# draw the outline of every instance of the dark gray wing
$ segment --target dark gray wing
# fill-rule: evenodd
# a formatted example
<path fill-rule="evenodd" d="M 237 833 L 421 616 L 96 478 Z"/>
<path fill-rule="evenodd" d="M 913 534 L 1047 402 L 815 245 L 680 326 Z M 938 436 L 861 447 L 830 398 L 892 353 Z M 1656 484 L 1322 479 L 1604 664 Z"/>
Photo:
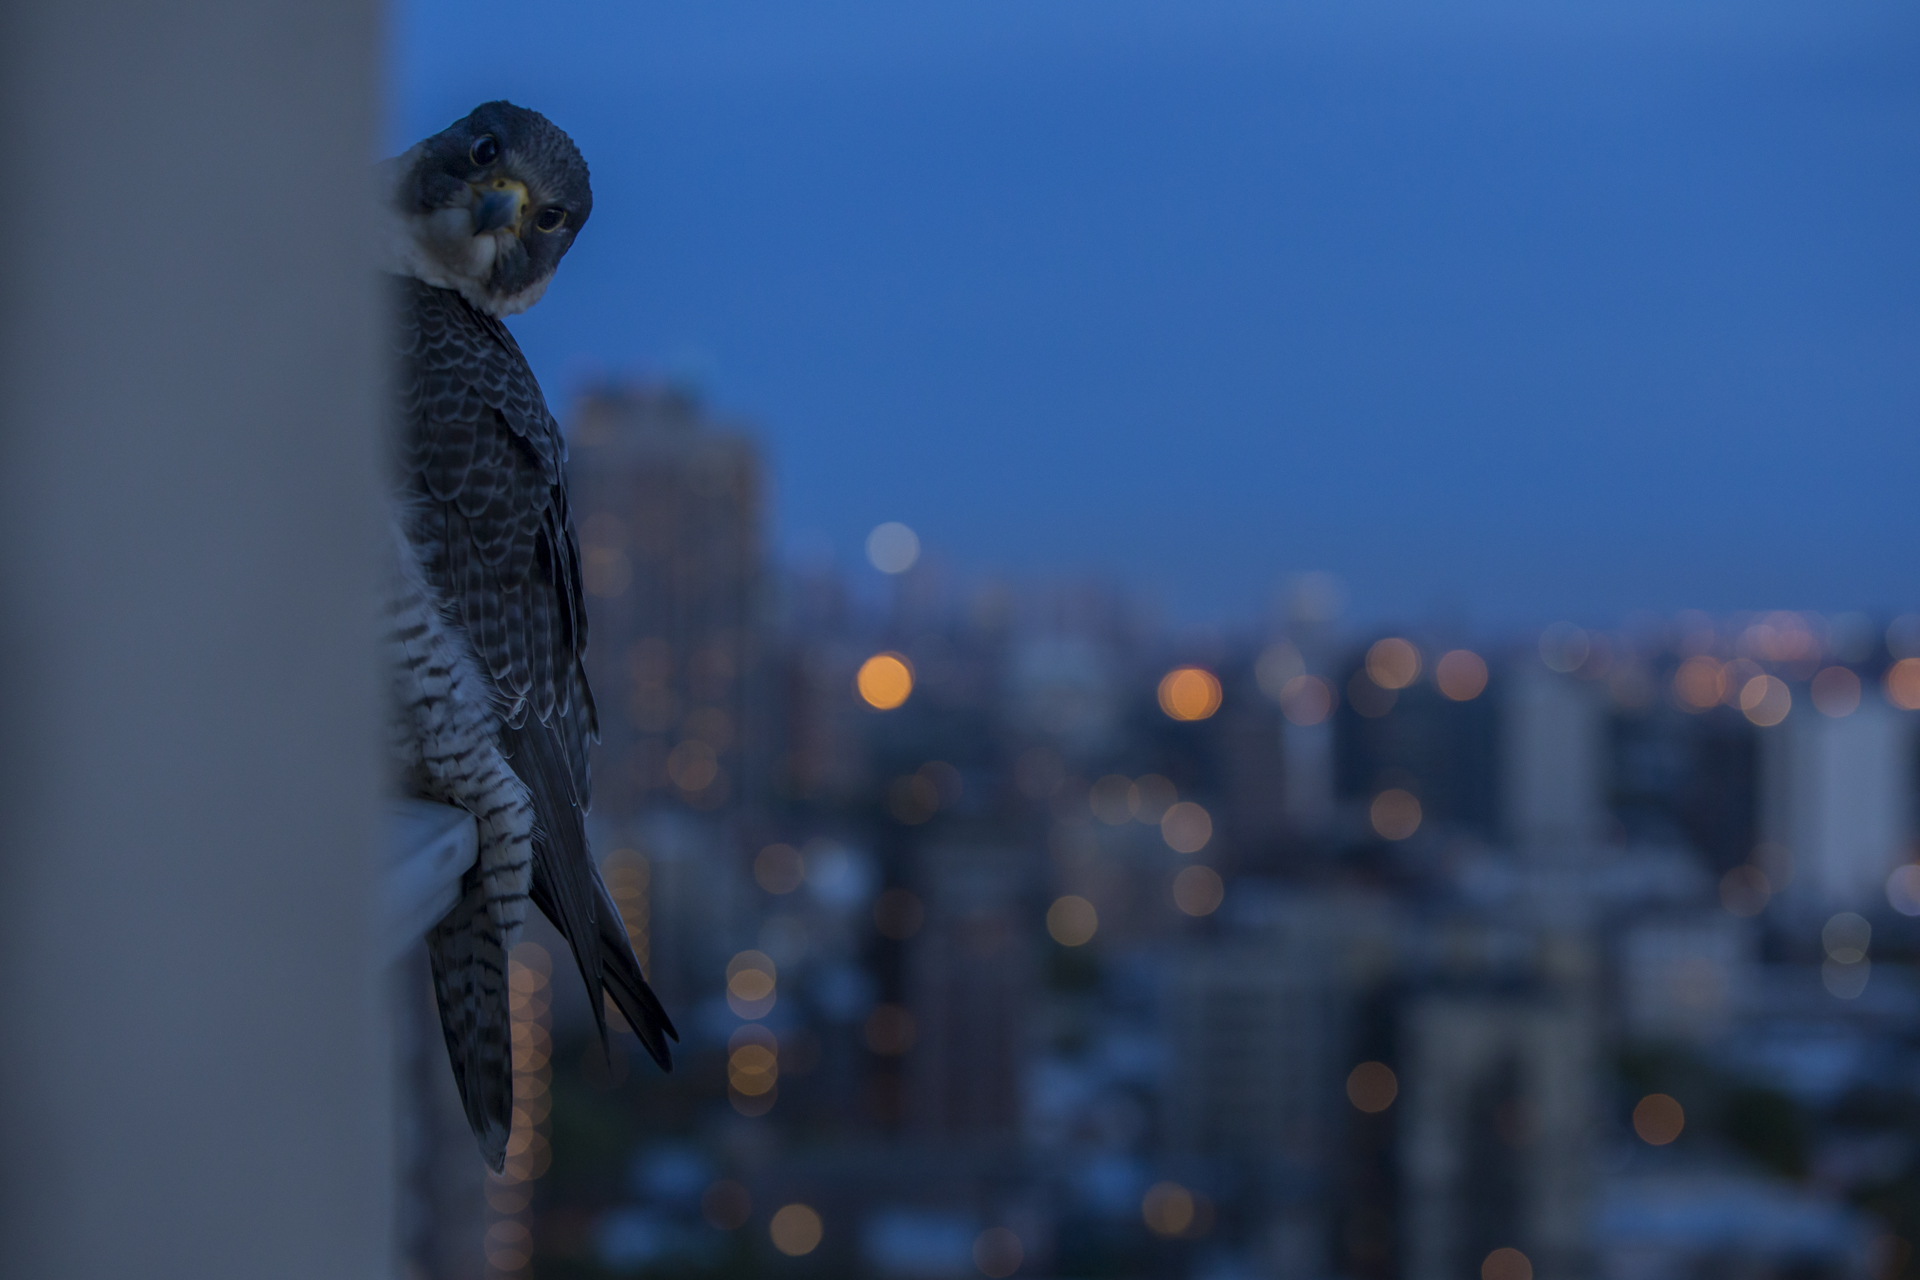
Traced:
<path fill-rule="evenodd" d="M 578 543 L 565 491 L 565 444 L 524 356 L 500 320 L 475 310 L 456 293 L 400 278 L 399 334 L 403 464 L 420 513 L 412 536 L 426 549 L 426 574 L 441 599 L 452 602 L 514 728 L 531 718 L 556 733 L 579 807 L 591 804 L 588 744 L 598 740 L 597 716 L 583 666 L 587 635 Z"/>
<path fill-rule="evenodd" d="M 604 1042 L 606 1031 L 603 993 L 608 992 L 660 1066 L 671 1068 L 666 1042 L 678 1036 L 647 984 L 587 847 L 583 816 L 590 802 L 589 743 L 598 740 L 597 717 L 583 667 L 587 630 L 577 539 L 566 497 L 564 441 L 517 343 L 499 321 L 476 310 L 456 293 L 400 278 L 398 320 L 401 463 L 412 498 L 410 536 L 421 549 L 428 583 L 461 622 L 506 714 L 501 747 L 534 799 L 540 826 L 535 843 L 531 897 L 570 943 Z M 460 1077 L 476 1132 L 487 1146 L 491 1096 Z M 446 1025 L 449 1048 L 459 1076 L 471 1029 Z M 449 984 L 436 960 L 445 1023 Z"/>

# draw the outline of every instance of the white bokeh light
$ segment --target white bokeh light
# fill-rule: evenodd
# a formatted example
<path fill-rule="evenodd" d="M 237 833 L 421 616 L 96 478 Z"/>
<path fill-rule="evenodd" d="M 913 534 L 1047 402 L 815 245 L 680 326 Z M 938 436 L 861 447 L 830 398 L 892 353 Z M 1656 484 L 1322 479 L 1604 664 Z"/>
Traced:
<path fill-rule="evenodd" d="M 879 525 L 872 530 L 866 541 L 866 551 L 869 561 L 884 574 L 900 574 L 911 568 L 919 556 L 920 544 L 918 537 L 912 529 L 898 522 L 887 522 Z"/>

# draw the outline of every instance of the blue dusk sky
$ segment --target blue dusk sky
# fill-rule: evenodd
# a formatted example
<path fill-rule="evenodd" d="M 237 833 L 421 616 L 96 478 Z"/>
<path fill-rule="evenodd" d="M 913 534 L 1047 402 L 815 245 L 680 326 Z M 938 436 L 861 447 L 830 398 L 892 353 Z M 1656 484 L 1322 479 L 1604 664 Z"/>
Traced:
<path fill-rule="evenodd" d="M 1633 609 L 1910 609 L 1920 597 L 1920 8 L 1909 1 L 1408 3 L 1401 0 L 917 0 L 913 3 L 404 0 L 394 9 L 389 140 L 395 151 L 497 96 L 542 110 L 574 136 L 594 170 L 595 213 L 543 303 L 513 324 L 564 422 L 571 394 L 602 375 L 670 376 L 697 384 L 718 412 L 753 423 L 772 462 L 776 547 L 830 546 L 850 566 L 872 525 L 899 519 L 963 572 L 1030 578 L 1093 574 L 1157 600 L 1177 619 L 1250 618 L 1293 571 L 1337 573 L 1361 619 L 1413 619 L 1439 611 L 1491 628 L 1566 618 L 1604 624 Z"/>

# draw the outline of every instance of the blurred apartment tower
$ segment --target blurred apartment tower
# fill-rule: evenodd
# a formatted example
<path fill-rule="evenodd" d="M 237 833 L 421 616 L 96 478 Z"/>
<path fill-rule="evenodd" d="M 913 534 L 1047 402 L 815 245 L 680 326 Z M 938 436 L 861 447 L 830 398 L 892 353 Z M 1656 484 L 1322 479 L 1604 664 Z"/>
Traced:
<path fill-rule="evenodd" d="M 666 804 L 714 814 L 752 803 L 764 784 L 769 731 L 759 690 L 766 655 L 765 476 L 760 448 L 743 430 L 711 421 L 691 396 L 668 388 L 632 387 L 592 391 L 575 403 L 569 469 L 591 619 L 590 673 L 599 703 L 603 739 L 595 769 L 597 812 L 615 820 Z"/>
<path fill-rule="evenodd" d="M 1783 722 L 1761 735 L 1761 830 L 1764 840 L 1785 851 L 1793 872 L 1783 900 L 1800 916 L 1821 917 L 1840 910 L 1871 910 L 1894 867 L 1914 859 L 1916 790 L 1920 787 L 1914 715 L 1896 710 L 1870 693 L 1853 713 L 1832 719 L 1808 706 L 1796 706 Z"/>
<path fill-rule="evenodd" d="M 1568 934 L 1549 942 L 1543 930 L 1526 948 L 1547 953 L 1535 973 L 1487 972 L 1477 978 L 1456 976 L 1410 998 L 1403 1010 L 1399 1049 L 1406 1089 L 1400 1123 L 1402 1272 L 1406 1280 L 1446 1280 L 1480 1274 L 1483 1263 L 1497 1249 L 1519 1249 L 1540 1277 L 1584 1277 L 1590 1204 L 1588 1137 L 1598 1071 L 1598 1030 L 1583 943 Z M 1452 946 L 1492 956 L 1508 950 L 1507 926 L 1453 923 Z"/>
<path fill-rule="evenodd" d="M 1634 919 L 1619 934 L 1615 959 L 1622 1032 L 1630 1042 L 1701 1045 L 1728 1031 L 1736 1011 L 1751 1001 L 1758 963 L 1758 932 L 1753 923 L 1712 907 L 1687 911 L 1668 911 Z"/>
<path fill-rule="evenodd" d="M 679 1006 L 718 983 L 744 888 L 729 820 L 755 808 L 764 795 L 771 732 L 763 693 L 767 654 L 764 463 L 758 446 L 743 429 L 711 420 L 693 397 L 668 387 L 603 387 L 577 400 L 569 430 L 569 470 L 590 614 L 589 673 L 598 703 L 602 740 L 594 759 L 594 837 L 616 899 L 659 994 Z"/>
<path fill-rule="evenodd" d="M 913 943 L 907 966 L 907 1002 L 917 1033 L 906 1082 L 905 1117 L 909 1130 L 934 1144 L 989 1145 L 1013 1141 L 1022 1112 L 1025 1067 L 1029 1054 L 1029 1004 L 1039 978 L 1027 910 L 1031 861 L 1009 847 L 972 844 L 933 844 L 919 853 L 916 880 L 928 913 L 925 927 Z"/>
<path fill-rule="evenodd" d="M 1507 669 L 1500 694 L 1500 798 L 1502 825 L 1507 842 L 1528 858 L 1562 863 L 1574 861 L 1594 847 L 1607 832 L 1608 765 L 1603 687 L 1552 672 L 1536 661 L 1523 659 Z"/>
<path fill-rule="evenodd" d="M 1345 669 L 1339 707 L 1331 718 L 1334 786 L 1343 805 L 1363 811 L 1373 796 L 1389 786 L 1410 790 L 1419 798 L 1425 819 L 1492 839 L 1501 832 L 1497 800 L 1501 784 L 1501 710 L 1509 681 L 1504 679 L 1486 694 L 1465 702 L 1449 701 L 1426 678 L 1395 692 L 1375 686 L 1363 665 L 1353 660 Z M 1320 726 L 1289 726 L 1285 740 L 1291 784 L 1294 748 L 1310 753 Z M 1303 782 L 1310 782 L 1313 758 L 1308 754 L 1299 765 Z"/>
<path fill-rule="evenodd" d="M 1228 936 L 1187 947 L 1168 960 L 1161 996 L 1161 1035 L 1171 1052 L 1162 1097 L 1165 1140 L 1173 1152 L 1216 1160 L 1231 1171 L 1230 1181 L 1251 1188 L 1245 1214 L 1258 1236 L 1243 1243 L 1270 1274 L 1285 1280 L 1311 1280 L 1332 1272 L 1338 1168 L 1347 1109 L 1342 1082 L 1359 1060 L 1355 1019 L 1362 1000 L 1390 977 L 1395 957 L 1396 915 L 1385 900 L 1345 892 L 1297 891 L 1247 884 Z"/>
<path fill-rule="evenodd" d="M 1703 865 L 1718 874 L 1750 860 L 1759 837 L 1760 797 L 1759 739 L 1776 730 L 1759 730 L 1731 707 L 1689 714 L 1662 697 L 1644 705 L 1618 710 L 1609 721 L 1609 805 L 1630 840 L 1660 844 L 1683 843 L 1698 853 Z"/>

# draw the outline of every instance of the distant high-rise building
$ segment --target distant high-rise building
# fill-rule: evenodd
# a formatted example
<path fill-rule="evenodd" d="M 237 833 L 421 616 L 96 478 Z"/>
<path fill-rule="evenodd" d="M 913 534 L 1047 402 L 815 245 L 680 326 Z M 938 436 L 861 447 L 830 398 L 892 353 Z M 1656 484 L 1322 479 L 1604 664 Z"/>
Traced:
<path fill-rule="evenodd" d="M 917 1042 L 910 1061 L 906 1111 L 909 1127 L 926 1138 L 965 1143 L 1011 1140 L 1021 1116 L 1030 998 L 1039 976 L 1029 927 L 1020 908 L 1025 900 L 1028 860 L 1011 849 L 966 845 L 930 847 L 919 857 L 918 887 L 929 908 L 926 930 L 915 940 L 908 968 L 908 1007 L 917 1026 Z"/>
<path fill-rule="evenodd" d="M 1591 957 L 1579 937 L 1565 934 L 1551 945 L 1532 981 L 1513 990 L 1512 980 L 1450 984 L 1417 995 L 1404 1006 L 1399 1055 L 1406 1087 L 1400 1120 L 1402 1274 L 1410 1280 L 1445 1280 L 1477 1274 L 1494 1251 L 1515 1248 L 1529 1259 L 1534 1276 L 1584 1276 L 1590 1203 L 1587 1144 L 1593 1117 L 1598 1030 L 1588 986 Z M 1456 945 L 1493 952 L 1505 947 L 1498 928 L 1476 942 L 1463 924 L 1454 926 Z"/>
<path fill-rule="evenodd" d="M 621 388 L 588 393 L 574 406 L 569 471 L 591 619 L 589 671 L 599 703 L 603 740 L 594 772 L 598 815 L 616 822 L 666 802 L 712 813 L 752 800 L 765 785 L 765 699 L 757 695 L 766 653 L 765 482 L 761 450 L 745 432 L 711 421 L 691 397 L 665 388 Z"/>
<path fill-rule="evenodd" d="M 1620 934 L 1617 960 L 1623 1031 L 1631 1038 L 1649 1042 L 1704 1042 L 1724 1032 L 1751 984 L 1758 957 L 1757 935 L 1751 923 L 1716 908 L 1639 917 Z"/>
<path fill-rule="evenodd" d="M 1598 686 L 1555 674 L 1536 663 L 1521 661 L 1505 678 L 1500 707 L 1501 804 L 1505 836 L 1521 854 L 1559 862 L 1592 848 L 1607 829 L 1608 760 L 1606 756 L 1605 705 Z"/>
<path fill-rule="evenodd" d="M 1162 992 L 1161 1030 L 1171 1054 L 1163 1090 L 1165 1140 L 1173 1151 L 1221 1160 L 1238 1167 L 1254 1187 L 1252 1217 L 1268 1225 L 1264 1246 L 1282 1276 L 1317 1277 L 1328 1273 L 1333 1260 L 1334 1178 L 1346 1125 L 1343 1082 L 1360 1060 L 1356 1022 L 1359 1004 L 1392 975 L 1397 920 L 1391 906 L 1375 897 L 1339 892 L 1268 893 L 1244 883 L 1245 902 L 1229 938 L 1188 948 L 1168 965 Z"/>
<path fill-rule="evenodd" d="M 1761 827 L 1763 838 L 1785 851 L 1793 872 L 1785 900 L 1812 914 L 1870 907 L 1880 895 L 1891 870 L 1914 857 L 1916 794 L 1920 773 L 1916 768 L 1916 718 L 1869 694 L 1853 713 L 1833 719 L 1807 706 L 1796 706 L 1784 722 L 1761 733 Z"/>

